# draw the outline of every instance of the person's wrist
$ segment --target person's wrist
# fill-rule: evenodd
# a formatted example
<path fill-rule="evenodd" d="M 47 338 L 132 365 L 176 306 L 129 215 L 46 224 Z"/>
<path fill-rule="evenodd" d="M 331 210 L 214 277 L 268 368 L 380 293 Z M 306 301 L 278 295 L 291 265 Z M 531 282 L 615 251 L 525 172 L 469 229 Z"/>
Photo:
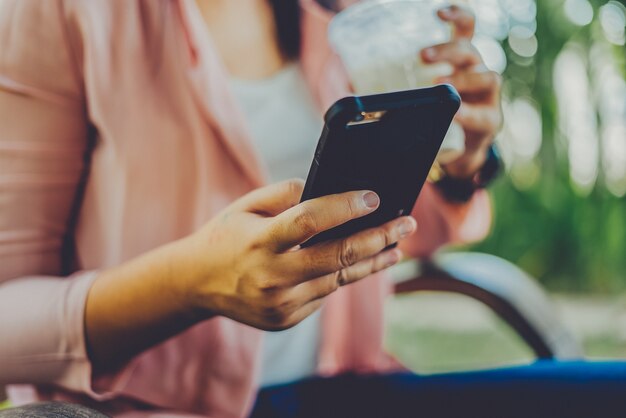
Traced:
<path fill-rule="evenodd" d="M 481 165 L 477 170 L 468 172 L 467 174 L 455 177 L 442 169 L 436 177 L 433 182 L 435 186 L 447 201 L 454 203 L 465 203 L 469 201 L 476 190 L 487 187 L 497 176 L 501 170 L 501 160 L 495 144 L 490 144 L 484 154 L 484 158 Z"/>
<path fill-rule="evenodd" d="M 198 257 L 195 254 L 197 246 L 194 234 L 169 244 L 169 252 L 165 257 L 167 273 L 166 285 L 181 314 L 193 321 L 199 322 L 219 314 L 217 304 L 210 296 L 201 294 L 198 284 L 207 279 Z"/>
<path fill-rule="evenodd" d="M 447 164 L 442 165 L 441 167 L 445 176 L 459 180 L 466 180 L 471 181 L 484 165 L 487 159 L 488 153 L 491 143 L 479 146 L 480 148 L 470 153 L 465 153 L 457 159 Z"/>

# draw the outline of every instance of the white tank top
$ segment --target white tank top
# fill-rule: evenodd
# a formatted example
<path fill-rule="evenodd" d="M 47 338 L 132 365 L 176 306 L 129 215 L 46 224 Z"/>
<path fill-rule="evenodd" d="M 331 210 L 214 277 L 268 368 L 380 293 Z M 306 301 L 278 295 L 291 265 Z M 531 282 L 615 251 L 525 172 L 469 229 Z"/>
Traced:
<path fill-rule="evenodd" d="M 323 124 L 322 118 L 307 87 L 299 65 L 291 64 L 272 77 L 256 81 L 233 79 L 231 83 L 235 96 L 244 112 L 258 153 L 268 169 L 271 183 L 295 177 L 306 178 Z M 262 359 L 261 387 L 291 382 L 313 375 L 316 371 L 317 355 L 320 338 L 320 315 L 319 310 L 291 329 L 278 332 L 266 332 L 264 336 Z"/>

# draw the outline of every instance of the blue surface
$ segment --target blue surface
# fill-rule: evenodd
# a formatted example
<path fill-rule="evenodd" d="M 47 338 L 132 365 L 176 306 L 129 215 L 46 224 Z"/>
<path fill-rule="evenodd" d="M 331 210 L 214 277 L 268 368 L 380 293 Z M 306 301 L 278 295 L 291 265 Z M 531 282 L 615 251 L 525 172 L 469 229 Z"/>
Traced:
<path fill-rule="evenodd" d="M 423 376 L 407 373 L 368 376 L 344 375 L 331 378 L 317 378 L 265 389 L 260 392 L 252 416 L 257 417 L 482 417 L 527 417 L 531 418 L 582 417 L 626 417 L 626 362 L 569 362 L 541 361 L 532 365 L 491 370 Z"/>

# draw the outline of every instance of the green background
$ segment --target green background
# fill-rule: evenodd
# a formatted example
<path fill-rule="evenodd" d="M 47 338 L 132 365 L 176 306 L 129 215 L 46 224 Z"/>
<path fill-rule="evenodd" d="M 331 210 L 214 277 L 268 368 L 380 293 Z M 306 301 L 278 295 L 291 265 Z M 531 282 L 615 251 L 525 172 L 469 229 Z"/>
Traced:
<path fill-rule="evenodd" d="M 612 52 L 613 64 L 624 77 L 626 47 L 606 41 L 599 19 L 600 9 L 607 1 L 591 0 L 594 11 L 594 20 L 589 24 L 580 26 L 571 22 L 564 12 L 564 0 L 542 0 L 537 3 L 536 26 L 537 51 L 533 58 L 518 57 L 505 40 L 502 45 L 507 57 L 507 67 L 503 74 L 503 95 L 508 101 L 520 97 L 528 97 L 537 105 L 542 125 L 542 144 L 539 154 L 524 167 L 507 167 L 507 175 L 501 177 L 492 187 L 495 218 L 492 232 L 487 239 L 470 248 L 500 256 L 515 263 L 538 279 L 550 290 L 574 292 L 590 291 L 604 293 L 626 290 L 626 198 L 610 192 L 605 185 L 602 167 L 591 190 L 580 190 L 571 180 L 566 142 L 559 131 L 558 104 L 553 81 L 555 59 L 565 47 L 575 47 L 585 62 L 593 90 L 592 72 L 594 61 L 593 48 L 600 46 Z M 521 178 L 536 177 L 530 184 L 522 187 L 514 179 L 515 175 Z M 594 117 L 600 122 L 603 116 L 596 107 Z"/>

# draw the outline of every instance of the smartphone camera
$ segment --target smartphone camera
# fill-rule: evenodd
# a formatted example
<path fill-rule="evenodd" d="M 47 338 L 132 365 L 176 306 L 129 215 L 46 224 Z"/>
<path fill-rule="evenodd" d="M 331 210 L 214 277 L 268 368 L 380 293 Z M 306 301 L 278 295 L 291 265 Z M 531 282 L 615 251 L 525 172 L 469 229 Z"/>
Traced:
<path fill-rule="evenodd" d="M 380 121 L 380 120 L 384 115 L 387 111 L 373 111 L 371 112 L 361 112 L 355 116 L 353 120 L 348 123 L 348 126 L 361 125 Z"/>

